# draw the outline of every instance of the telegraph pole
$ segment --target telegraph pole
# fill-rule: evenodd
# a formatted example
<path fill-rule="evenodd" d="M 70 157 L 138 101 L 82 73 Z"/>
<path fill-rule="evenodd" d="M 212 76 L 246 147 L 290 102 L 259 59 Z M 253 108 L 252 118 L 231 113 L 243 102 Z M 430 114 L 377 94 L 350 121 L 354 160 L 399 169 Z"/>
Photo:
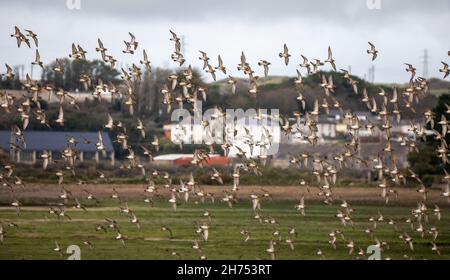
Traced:
<path fill-rule="evenodd" d="M 369 66 L 368 73 L 368 81 L 372 83 L 374 83 L 375 73 L 375 68 L 373 64 L 370 68 Z"/>
<path fill-rule="evenodd" d="M 185 35 L 182 35 L 181 38 L 181 53 L 184 54 L 185 54 L 186 44 L 186 42 Z"/>
<path fill-rule="evenodd" d="M 428 49 L 425 48 L 423 54 L 423 56 L 421 56 L 423 68 L 421 69 L 423 70 L 422 74 L 423 78 L 427 79 L 429 75 L 428 68 L 429 70 L 429 60 L 430 58 L 428 53 Z"/>
<path fill-rule="evenodd" d="M 372 75 L 371 82 L 374 83 L 375 79 L 375 67 L 376 66 L 372 65 Z"/>

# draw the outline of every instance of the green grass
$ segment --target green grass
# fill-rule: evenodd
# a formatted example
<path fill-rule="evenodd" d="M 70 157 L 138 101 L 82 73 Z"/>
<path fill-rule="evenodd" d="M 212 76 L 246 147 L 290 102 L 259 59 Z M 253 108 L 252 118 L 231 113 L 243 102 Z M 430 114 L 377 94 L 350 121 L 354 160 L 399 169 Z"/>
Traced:
<path fill-rule="evenodd" d="M 265 252 L 275 227 L 282 232 L 282 240 L 276 247 L 278 259 L 313 259 L 320 258 L 315 254 L 320 247 L 328 259 L 354 259 L 356 255 L 349 256 L 344 241 L 338 239 L 336 251 L 328 243 L 328 235 L 332 230 L 341 229 L 345 234 L 346 238 L 354 240 L 357 247 L 365 248 L 374 243 L 363 230 L 373 226 L 367 221 L 370 216 L 376 217 L 379 209 L 387 219 L 392 217 L 397 223 L 399 233 L 395 232 L 393 227 L 385 223 L 378 225 L 375 234 L 378 239 L 389 243 L 389 248 L 382 252 L 382 258 L 405 259 L 405 254 L 416 259 L 450 259 L 450 216 L 444 208 L 441 221 L 437 221 L 436 217 L 430 213 L 429 222 L 425 227 L 437 226 L 440 232 L 436 242 L 441 252 L 440 256 L 431 251 L 430 235 L 426 234 L 423 239 L 403 221 L 412 213 L 410 207 L 353 205 L 356 211 L 352 216 L 356 227 L 343 227 L 335 216 L 338 206 L 327 206 L 319 204 L 308 204 L 305 217 L 300 216 L 294 209 L 292 202 L 276 201 L 264 201 L 262 215 L 274 217 L 280 224 L 276 226 L 261 223 L 253 219 L 253 214 L 249 201 L 242 201 L 231 210 L 222 202 L 199 204 L 192 203 L 180 205 L 177 212 L 173 212 L 165 200 L 156 202 L 154 209 L 141 202 L 129 202 L 141 223 L 141 229 L 130 223 L 127 216 L 119 213 L 117 203 L 110 201 L 105 202 L 95 207 L 89 207 L 87 212 L 69 209 L 68 213 L 74 220 L 59 219 L 47 213 L 47 207 L 33 207 L 24 209 L 18 218 L 13 209 L 0 209 L 0 219 L 6 232 L 5 241 L 0 247 L 0 259 L 67 259 L 67 255 L 62 257 L 52 251 L 56 240 L 64 249 L 73 244 L 81 247 L 81 259 L 199 259 L 200 253 L 191 248 L 193 240 L 202 240 L 195 232 L 195 222 L 207 221 L 202 215 L 204 207 L 213 215 L 210 227 L 210 237 L 207 242 L 199 241 L 204 254 L 210 259 L 266 259 L 270 257 Z M 116 240 L 114 231 L 102 232 L 95 231 L 95 224 L 102 223 L 106 217 L 116 219 L 122 232 L 127 238 L 125 248 Z M 295 241 L 295 250 L 291 251 L 284 241 L 288 230 L 292 225 L 299 231 Z M 413 237 L 415 252 L 410 251 L 398 236 L 405 231 Z M 244 228 L 253 234 L 248 242 L 244 243 L 239 231 Z M 173 239 L 168 239 L 168 234 L 160 229 L 161 225 L 168 225 L 173 231 Z M 83 243 L 86 239 L 94 243 L 94 249 L 90 249 Z M 6 226 L 9 221 L 19 224 L 19 229 Z M 180 257 L 170 255 L 173 250 L 179 253 Z"/>

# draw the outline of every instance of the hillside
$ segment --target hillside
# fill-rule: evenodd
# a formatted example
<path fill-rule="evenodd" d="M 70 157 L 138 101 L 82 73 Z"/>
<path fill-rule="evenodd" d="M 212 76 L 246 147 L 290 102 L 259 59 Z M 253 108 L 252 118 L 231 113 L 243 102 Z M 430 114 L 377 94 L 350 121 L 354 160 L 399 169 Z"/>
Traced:
<path fill-rule="evenodd" d="M 298 93 L 294 86 L 294 82 L 295 78 L 284 76 L 270 76 L 266 79 L 263 78 L 258 81 L 260 93 L 253 104 L 257 105 L 261 108 L 277 108 L 284 114 L 288 114 L 301 109 L 296 99 Z M 333 95 L 343 107 L 344 110 L 359 111 L 367 109 L 361 101 L 363 88 L 366 88 L 370 97 L 374 96 L 380 105 L 383 99 L 377 95 L 381 87 L 391 96 L 394 85 L 384 84 L 372 84 L 363 80 L 355 76 L 351 77 L 358 82 L 359 93 L 355 94 L 349 84 L 344 79 L 342 73 L 334 72 L 323 72 L 327 76 L 332 75 L 336 89 Z M 429 93 L 421 97 L 420 102 L 420 106 L 415 106 L 416 114 L 402 104 L 400 106 L 403 118 L 412 118 L 421 115 L 428 109 L 434 107 L 437 101 L 437 97 L 441 94 L 450 92 L 450 82 L 434 78 L 429 80 Z M 247 92 L 248 88 L 248 80 L 244 79 L 237 79 L 238 83 L 236 96 L 230 96 L 230 86 L 223 80 L 210 84 L 210 92 L 222 95 L 227 95 L 227 98 L 217 98 L 222 100 L 223 104 L 232 105 L 239 104 L 239 99 L 245 109 L 251 98 Z M 313 75 L 304 78 L 305 86 L 301 91 L 307 100 L 307 110 L 311 110 L 312 104 L 316 98 L 321 102 L 325 96 L 324 90 L 320 88 L 321 78 L 317 75 Z M 396 85 L 399 95 L 408 85 Z M 327 102 L 331 102 L 330 97 Z"/>

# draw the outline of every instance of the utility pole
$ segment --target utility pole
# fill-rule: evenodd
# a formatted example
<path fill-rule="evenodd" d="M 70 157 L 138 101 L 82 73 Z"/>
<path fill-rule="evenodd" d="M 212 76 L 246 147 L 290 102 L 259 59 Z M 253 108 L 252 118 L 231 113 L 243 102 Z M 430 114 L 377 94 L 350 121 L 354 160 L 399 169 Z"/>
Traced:
<path fill-rule="evenodd" d="M 374 83 L 375 79 L 375 67 L 376 66 L 372 65 L 372 75 L 371 82 Z"/>
<path fill-rule="evenodd" d="M 373 64 L 370 68 L 369 66 L 368 73 L 368 81 L 372 83 L 374 83 L 375 73 L 375 68 Z"/>
<path fill-rule="evenodd" d="M 184 56 L 185 54 L 187 44 L 186 42 L 185 35 L 182 35 L 181 38 L 181 52 Z"/>
<path fill-rule="evenodd" d="M 21 79 L 20 72 L 20 66 L 18 65 L 13 66 L 14 69 L 14 73 L 16 74 L 19 79 Z"/>
<path fill-rule="evenodd" d="M 423 78 L 427 79 L 429 75 L 428 68 L 429 70 L 429 60 L 430 58 L 428 53 L 428 49 L 425 48 L 424 51 L 423 56 L 421 56 L 423 68 L 421 69 L 423 70 L 422 74 Z"/>

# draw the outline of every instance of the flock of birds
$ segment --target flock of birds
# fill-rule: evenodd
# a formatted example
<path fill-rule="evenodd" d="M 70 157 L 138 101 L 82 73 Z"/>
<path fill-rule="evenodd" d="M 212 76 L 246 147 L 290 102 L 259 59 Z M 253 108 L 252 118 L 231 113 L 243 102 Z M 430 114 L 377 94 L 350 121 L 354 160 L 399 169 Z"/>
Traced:
<path fill-rule="evenodd" d="M 364 165 L 377 173 L 380 196 L 388 203 L 391 196 L 398 196 L 397 187 L 413 183 L 417 186 L 418 198 L 417 206 L 406 221 L 395 221 L 386 217 L 380 212 L 368 221 L 374 225 L 365 231 L 380 250 L 389 250 L 389 244 L 376 236 L 377 225 L 384 223 L 391 226 L 396 233 L 399 223 L 410 223 L 411 231 L 430 238 L 431 250 L 440 254 L 436 241 L 440 230 L 433 224 L 440 221 L 442 212 L 437 204 L 430 210 L 426 204 L 428 190 L 418 175 L 411 170 L 404 172 L 397 165 L 397 156 L 392 144 L 391 129 L 401 120 L 402 108 L 415 112 L 414 108 L 428 92 L 428 81 L 424 78 L 416 76 L 416 68 L 406 62 L 406 72 L 411 74 L 409 85 L 400 92 L 396 87 L 390 93 L 382 89 L 374 94 L 360 88 L 357 82 L 347 70 L 342 70 L 345 80 L 360 99 L 362 106 L 380 119 L 380 124 L 363 121 L 341 104 L 334 96 L 336 87 L 331 75 L 327 77 L 321 70 L 328 64 L 334 72 L 338 70 L 331 50 L 328 46 L 328 58 L 310 60 L 303 55 L 293 86 L 298 92 L 297 101 L 302 109 L 291 116 L 276 116 L 282 130 L 287 135 L 298 133 L 313 146 L 317 144 L 319 116 L 329 113 L 329 109 L 338 109 L 343 113 L 350 139 L 343 147 L 342 151 L 326 158 L 315 154 L 302 153 L 289 156 L 290 164 L 311 171 L 314 181 L 309 182 L 301 178 L 299 185 L 309 187 L 316 186 L 324 204 L 331 205 L 338 200 L 339 208 L 333 219 L 340 221 L 343 227 L 353 227 L 354 208 L 345 200 L 334 196 L 333 189 L 342 168 Z M 272 135 L 270 130 L 264 127 L 261 139 L 256 139 L 247 128 L 237 132 L 238 127 L 233 127 L 227 133 L 244 135 L 244 145 L 250 146 L 250 154 L 232 142 L 224 142 L 221 147 L 226 156 L 231 148 L 237 149 L 240 162 L 234 165 L 232 173 L 233 185 L 229 190 L 224 187 L 223 194 L 218 200 L 215 193 L 204 191 L 191 172 L 188 181 L 173 182 L 170 173 L 154 170 L 147 177 L 146 162 L 152 161 L 154 153 L 159 151 L 160 141 L 157 136 L 149 139 L 145 125 L 138 117 L 135 121 L 135 128 L 145 145 L 140 145 L 140 152 L 128 144 L 128 131 L 125 125 L 108 114 L 108 119 L 103 128 L 117 133 L 116 141 L 127 154 L 121 168 L 127 170 L 139 170 L 147 180 L 143 200 L 152 205 L 154 197 L 160 196 L 159 189 L 165 189 L 170 193 L 166 200 L 175 212 L 179 204 L 193 200 L 197 203 L 221 201 L 231 208 L 238 202 L 240 172 L 261 176 L 260 166 L 265 165 L 269 156 L 262 152 L 258 155 L 253 154 L 253 146 L 259 146 L 264 152 L 271 143 Z M 12 118 L 17 115 L 22 121 L 21 127 L 14 125 L 12 131 L 15 139 L 11 144 L 11 149 L 17 152 L 27 146 L 24 132 L 32 118 L 44 126 L 65 125 L 64 109 L 67 105 L 80 109 L 73 95 L 51 84 L 43 85 L 27 76 L 22 83 L 27 93 L 21 99 L 0 91 L 0 105 L 2 110 Z M 81 186 L 87 183 L 77 177 L 76 163 L 79 158 L 77 144 L 81 142 L 95 146 L 98 152 L 106 156 L 106 148 L 100 130 L 96 142 L 68 137 L 67 146 L 61 153 L 62 160 L 53 160 L 50 152 L 43 152 L 40 156 L 44 171 L 52 164 L 58 168 L 54 175 L 61 190 L 58 197 L 61 203 L 48 209 L 48 213 L 58 218 L 71 220 L 68 207 L 88 211 L 86 206 L 64 186 L 64 177 L 73 176 Z M 119 98 L 133 116 L 135 103 L 134 87 L 141 79 L 143 71 L 152 71 L 151 62 L 143 49 L 139 63 L 121 71 L 122 85 L 106 84 L 100 80 L 94 81 L 89 72 L 80 76 L 79 81 L 98 101 L 106 92 Z M 172 112 L 174 104 L 197 113 L 196 100 L 207 99 L 208 88 L 194 84 L 193 69 L 190 65 L 177 74 L 172 74 L 160 91 L 167 112 Z M 440 120 L 435 120 L 435 115 L 431 110 L 425 111 L 422 123 L 410 123 L 411 136 L 401 138 L 400 149 L 417 150 L 419 141 L 426 140 L 426 126 L 433 132 L 434 139 L 439 142 L 436 153 L 444 166 L 449 163 L 449 152 L 445 137 L 450 130 L 446 115 L 450 114 L 450 105 Z M 286 234 L 277 229 L 279 222 L 269 215 L 263 215 L 261 201 L 273 198 L 269 191 L 262 189 L 251 194 L 249 198 L 254 219 L 260 223 L 272 225 L 274 229 L 266 252 L 273 260 L 283 242 L 295 251 L 297 231 L 293 226 Z M 360 143 L 359 131 L 364 128 L 372 131 L 380 129 L 384 137 L 378 154 L 368 158 L 360 158 L 357 153 Z M 203 168 L 210 168 L 211 180 L 223 185 L 222 175 L 217 169 L 207 166 L 208 160 L 214 151 L 213 143 L 205 143 L 205 148 L 195 150 L 191 164 Z M 339 239 L 343 241 L 349 254 L 363 259 L 366 253 L 361 246 L 345 236 L 343 231 L 335 230 L 329 233 L 329 245 L 335 249 Z M 304 97 L 304 81 L 301 72 L 302 68 L 310 75 L 317 75 L 322 78 L 319 85 L 323 90 L 324 96 L 311 101 Z M 24 182 L 16 175 L 14 165 L 4 165 L 0 178 L 3 187 L 10 190 L 13 197 L 17 190 L 26 188 Z M 249 77 L 248 93 L 256 97 L 259 92 L 259 77 L 242 52 L 237 70 Z M 11 37 L 16 38 L 19 49 L 24 44 L 31 48 L 30 38 L 34 41 L 36 57 L 32 64 L 43 67 L 38 47 L 38 35 L 29 29 L 25 34 L 17 26 Z M 59 113 L 56 120 L 49 120 L 40 102 L 40 93 L 44 90 L 59 97 Z M 213 66 L 210 58 L 206 52 L 200 51 L 199 59 L 202 63 L 202 69 L 215 80 L 219 74 L 227 75 L 227 68 L 219 54 L 217 66 Z M 113 230 L 116 239 L 126 246 L 126 239 L 117 220 L 106 218 L 105 223 L 97 224 L 93 230 L 107 232 Z M 120 203 L 120 212 L 129 217 L 129 222 L 141 228 L 140 220 L 114 187 L 110 197 Z M 181 50 L 181 38 L 170 30 L 174 50 L 170 58 L 181 67 L 187 62 Z M 196 224 L 196 232 L 202 241 L 208 241 L 212 216 L 208 210 L 204 210 L 205 221 Z M 108 52 L 107 48 L 99 38 L 96 49 L 103 61 L 115 68 L 117 60 Z M 130 39 L 124 41 L 123 53 L 135 56 L 140 46 L 135 36 L 129 32 Z M 214 122 L 225 119 L 226 113 L 222 108 L 216 107 L 212 122 L 203 121 L 204 130 L 212 135 Z M 87 51 L 78 44 L 73 44 L 68 58 L 75 60 L 85 60 Z M 302 216 L 307 215 L 306 196 L 304 192 L 293 207 Z M 400 232 L 398 236 L 404 243 L 407 250 L 414 250 L 412 233 Z M 286 44 L 278 56 L 287 65 L 292 62 L 292 56 Z M 442 191 L 442 196 L 449 198 L 450 174 L 443 168 L 445 187 Z M 58 58 L 52 69 L 56 75 L 63 75 L 66 67 Z M 268 78 L 271 62 L 261 59 L 256 65 L 262 67 L 264 77 Z M 231 92 L 235 95 L 238 80 L 229 75 L 225 77 Z M 370 41 L 367 53 L 372 61 L 378 58 L 379 52 Z M 2 78 L 13 80 L 16 74 L 8 64 Z M 245 243 L 252 239 L 252 232 L 243 228 L 240 232 Z M 11 203 L 19 216 L 23 204 L 15 197 Z M 207 259 L 196 239 L 192 244 L 192 248 L 200 253 L 200 259 Z M 99 203 L 95 194 L 85 189 L 85 199 Z M 446 79 L 450 72 L 447 62 L 442 62 L 443 66 L 440 70 Z M 161 229 L 171 239 L 174 233 L 168 226 L 162 224 Z M 0 244 L 5 240 L 5 226 L 0 224 Z M 107 182 L 109 178 L 102 172 L 98 170 L 98 178 Z M 55 252 L 62 254 L 61 246 L 55 241 Z M 84 244 L 94 249 L 92 242 L 85 239 Z M 324 251 L 318 248 L 317 255 L 325 257 Z M 6 226 L 19 228 L 16 223 L 10 222 Z M 154 182 L 158 179 L 166 182 L 160 186 Z M 138 154 L 145 155 L 146 161 L 141 160 Z M 179 256 L 178 252 L 170 251 L 173 256 Z M 263 118 L 258 109 L 257 119 Z M 437 217 L 431 222 L 430 214 Z M 304 132 L 302 124 L 309 128 Z"/>

